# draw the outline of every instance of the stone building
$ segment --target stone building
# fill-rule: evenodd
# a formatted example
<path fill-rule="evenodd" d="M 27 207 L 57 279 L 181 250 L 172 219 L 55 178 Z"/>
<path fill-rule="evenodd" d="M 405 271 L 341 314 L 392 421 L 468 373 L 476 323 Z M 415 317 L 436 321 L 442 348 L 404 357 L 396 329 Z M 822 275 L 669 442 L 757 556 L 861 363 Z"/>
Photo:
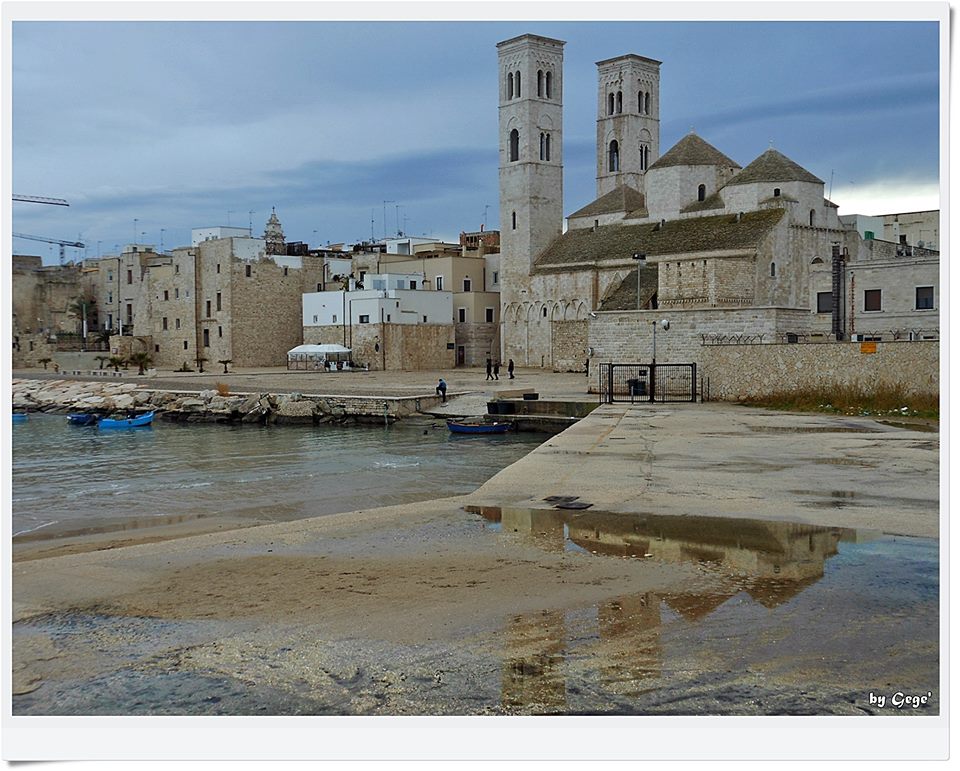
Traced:
<path fill-rule="evenodd" d="M 596 199 L 571 214 L 562 232 L 562 42 L 527 34 L 498 44 L 502 305 L 503 356 L 523 365 L 582 371 L 590 360 L 648 360 L 652 353 L 651 321 L 670 319 L 674 330 L 663 338 L 664 354 L 679 361 L 696 361 L 703 338 L 763 334 L 769 337 L 818 335 L 823 339 L 847 339 L 865 324 L 903 330 L 910 326 L 936 327 L 938 253 L 928 251 L 920 263 L 889 263 L 885 249 L 839 221 L 836 205 L 824 197 L 824 182 L 771 146 L 744 167 L 691 131 L 660 156 L 659 62 L 632 54 L 598 62 Z M 888 287 L 889 306 L 877 305 L 878 281 Z M 894 291 L 892 283 L 912 281 L 910 288 Z"/>

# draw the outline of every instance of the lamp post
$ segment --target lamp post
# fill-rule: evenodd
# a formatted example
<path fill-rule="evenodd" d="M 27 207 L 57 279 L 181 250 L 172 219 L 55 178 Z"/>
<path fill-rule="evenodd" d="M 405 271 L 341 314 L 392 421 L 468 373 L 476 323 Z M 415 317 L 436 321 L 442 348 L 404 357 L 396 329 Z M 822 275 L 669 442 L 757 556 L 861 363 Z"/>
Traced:
<path fill-rule="evenodd" d="M 650 370 L 650 393 L 649 400 L 654 402 L 656 377 L 656 337 L 657 325 L 661 326 L 664 331 L 668 330 L 670 326 L 670 322 L 666 319 L 652 321 L 653 329 L 653 349 Z"/>
<path fill-rule="evenodd" d="M 641 306 L 640 302 L 641 286 L 641 281 L 640 274 L 642 266 L 645 265 L 646 254 L 641 252 L 634 252 L 632 258 L 637 261 L 637 289 L 636 308 L 639 312 Z"/>

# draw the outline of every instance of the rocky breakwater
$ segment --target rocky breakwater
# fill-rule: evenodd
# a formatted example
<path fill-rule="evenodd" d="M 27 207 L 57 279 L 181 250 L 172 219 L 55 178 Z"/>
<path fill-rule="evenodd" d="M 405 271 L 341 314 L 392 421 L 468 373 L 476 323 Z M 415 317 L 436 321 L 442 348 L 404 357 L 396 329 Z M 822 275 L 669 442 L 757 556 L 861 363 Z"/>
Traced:
<path fill-rule="evenodd" d="M 299 393 L 281 394 L 262 393 L 223 395 L 212 389 L 192 392 L 148 389 L 131 383 L 49 380 L 39 381 L 14 379 L 12 391 L 14 410 L 32 412 L 84 412 L 105 415 L 119 411 L 155 411 L 159 418 L 172 421 L 241 424 L 304 424 L 370 422 L 397 419 L 395 404 L 388 412 L 386 402 L 361 399 L 347 400 L 343 398 L 306 397 Z"/>

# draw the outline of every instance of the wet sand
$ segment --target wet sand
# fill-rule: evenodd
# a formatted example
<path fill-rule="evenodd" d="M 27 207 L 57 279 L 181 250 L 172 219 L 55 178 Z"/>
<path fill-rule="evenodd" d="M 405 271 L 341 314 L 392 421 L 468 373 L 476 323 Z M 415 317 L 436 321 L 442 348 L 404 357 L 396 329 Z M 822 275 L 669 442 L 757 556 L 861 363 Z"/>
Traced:
<path fill-rule="evenodd" d="M 24 542 L 14 565 L 14 714 L 268 714 L 492 714 L 572 712 L 686 714 L 863 714 L 862 694 L 890 678 L 936 689 L 936 542 L 913 538 L 860 544 L 859 528 L 915 536 L 937 535 L 937 436 L 857 420 L 785 415 L 733 408 L 650 411 L 605 407 L 505 470 L 469 496 L 188 536 L 198 522 L 173 524 L 175 540 L 159 540 L 162 530 L 98 534 L 105 541 Z M 833 566 L 847 565 L 868 586 L 873 559 L 880 574 L 912 549 L 929 578 L 906 603 L 887 576 L 889 601 L 867 609 L 857 595 L 837 594 Z M 705 544 L 691 543 L 692 536 L 650 535 L 636 517 L 647 514 L 769 520 L 770 525 L 740 524 L 746 534 L 709 533 Z M 572 520 L 542 499 L 563 494 L 593 504 L 594 515 Z M 464 507 L 499 506 L 497 519 Z M 830 613 L 850 619 L 842 628 L 831 624 Z M 904 630 L 911 623 L 925 632 L 910 639 Z M 844 499 L 829 495 L 836 488 L 853 493 Z M 887 653 L 863 656 L 870 647 Z"/>

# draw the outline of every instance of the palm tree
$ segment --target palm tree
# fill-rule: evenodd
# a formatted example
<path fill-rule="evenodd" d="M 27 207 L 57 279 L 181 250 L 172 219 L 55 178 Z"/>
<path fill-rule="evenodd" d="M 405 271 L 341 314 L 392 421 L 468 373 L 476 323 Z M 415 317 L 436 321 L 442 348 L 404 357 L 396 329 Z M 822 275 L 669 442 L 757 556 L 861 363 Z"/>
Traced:
<path fill-rule="evenodd" d="M 48 357 L 44 357 L 44 358 L 39 359 L 39 363 L 41 363 L 46 371 L 47 368 L 47 364 L 51 362 L 53 360 L 52 359 Z"/>
<path fill-rule="evenodd" d="M 99 368 L 101 371 L 104 367 L 104 363 L 108 361 L 111 358 L 108 356 L 97 356 L 96 359 L 99 363 Z"/>
<path fill-rule="evenodd" d="M 145 372 L 145 367 L 152 363 L 152 359 L 148 353 L 142 351 L 136 352 L 130 355 L 129 362 L 138 366 L 138 375 L 143 375 Z"/>
<path fill-rule="evenodd" d="M 96 298 L 81 296 L 74 299 L 69 306 L 67 310 L 68 314 L 78 319 L 79 330 L 79 334 L 82 335 L 85 321 L 88 329 L 95 314 Z"/>
<path fill-rule="evenodd" d="M 125 365 L 125 358 L 118 356 L 111 356 L 108 360 L 109 365 L 113 366 L 115 371 L 119 371 L 120 366 Z"/>

